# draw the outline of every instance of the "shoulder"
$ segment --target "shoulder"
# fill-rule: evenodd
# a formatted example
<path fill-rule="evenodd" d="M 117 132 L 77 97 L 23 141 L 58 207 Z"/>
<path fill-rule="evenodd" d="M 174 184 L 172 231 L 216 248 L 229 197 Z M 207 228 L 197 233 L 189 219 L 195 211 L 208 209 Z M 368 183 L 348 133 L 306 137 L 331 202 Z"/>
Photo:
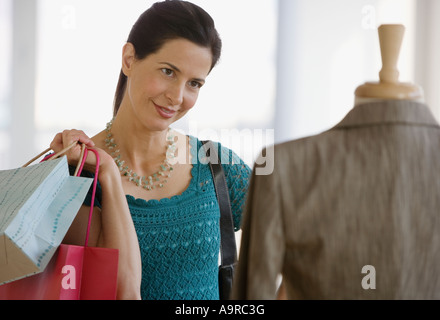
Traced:
<path fill-rule="evenodd" d="M 104 130 L 100 132 L 99 133 L 92 137 L 92 140 L 95 144 L 95 146 L 104 150 L 107 150 L 107 148 L 105 144 L 105 140 L 107 137 L 107 132 Z"/>
<path fill-rule="evenodd" d="M 246 171 L 250 170 L 249 166 L 245 163 L 240 155 L 235 151 L 221 144 L 221 142 L 212 140 L 201 140 L 193 136 L 189 136 L 189 137 L 193 147 L 196 147 L 198 158 L 197 160 L 203 163 L 207 163 L 207 159 L 203 159 L 207 154 L 210 155 L 210 150 L 214 150 L 218 159 L 223 166 L 225 170 L 228 170 L 231 165 L 238 165 L 243 167 Z M 214 155 L 209 157 L 210 160 L 215 161 Z"/>

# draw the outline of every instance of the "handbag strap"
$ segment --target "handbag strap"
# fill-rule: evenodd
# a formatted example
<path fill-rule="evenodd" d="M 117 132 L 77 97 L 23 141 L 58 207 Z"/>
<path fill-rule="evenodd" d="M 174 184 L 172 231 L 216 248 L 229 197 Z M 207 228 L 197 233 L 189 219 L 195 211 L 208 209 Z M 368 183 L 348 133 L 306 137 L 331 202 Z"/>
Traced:
<path fill-rule="evenodd" d="M 235 239 L 234 228 L 228 190 L 224 173 L 220 158 L 217 153 L 215 146 L 212 141 L 201 141 L 205 149 L 206 154 L 210 160 L 209 161 L 210 168 L 215 188 L 220 210 L 220 229 L 221 243 L 220 247 L 221 253 L 221 265 L 231 265 L 237 261 L 236 244 Z M 217 161 L 210 161 L 213 159 L 217 159 Z"/>

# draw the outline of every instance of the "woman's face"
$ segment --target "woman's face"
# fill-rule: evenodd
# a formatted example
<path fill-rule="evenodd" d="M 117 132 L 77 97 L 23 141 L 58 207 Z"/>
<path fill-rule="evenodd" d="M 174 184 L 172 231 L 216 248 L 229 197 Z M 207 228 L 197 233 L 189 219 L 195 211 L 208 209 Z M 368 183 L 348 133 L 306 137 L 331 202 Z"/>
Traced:
<path fill-rule="evenodd" d="M 123 57 L 123 71 L 128 79 L 123 104 L 132 109 L 135 117 L 152 130 L 165 130 L 172 123 L 180 119 L 195 105 L 200 89 L 204 84 L 205 80 L 211 69 L 212 55 L 209 48 L 202 47 L 184 39 L 167 40 L 158 52 L 149 55 L 140 61 L 135 58 L 134 47 L 129 43 L 124 46 Z"/>

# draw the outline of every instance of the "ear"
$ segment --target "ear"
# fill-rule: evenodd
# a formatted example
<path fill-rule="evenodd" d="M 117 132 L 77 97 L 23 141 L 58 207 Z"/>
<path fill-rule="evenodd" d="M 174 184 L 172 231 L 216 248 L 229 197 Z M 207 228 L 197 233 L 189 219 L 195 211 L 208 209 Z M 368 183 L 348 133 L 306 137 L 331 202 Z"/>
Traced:
<path fill-rule="evenodd" d="M 135 60 L 135 49 L 132 43 L 128 42 L 123 46 L 122 59 L 122 69 L 123 73 L 127 76 L 129 76 L 131 72 L 133 64 Z"/>

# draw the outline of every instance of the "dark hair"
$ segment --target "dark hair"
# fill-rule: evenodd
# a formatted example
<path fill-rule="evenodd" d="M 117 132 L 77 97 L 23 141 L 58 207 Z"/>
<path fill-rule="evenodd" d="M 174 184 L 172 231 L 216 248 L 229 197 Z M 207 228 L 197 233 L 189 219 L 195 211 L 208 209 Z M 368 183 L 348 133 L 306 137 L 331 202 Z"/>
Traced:
<path fill-rule="evenodd" d="M 212 54 L 212 63 L 210 72 L 220 58 L 222 43 L 212 18 L 207 12 L 198 6 L 187 1 L 175 0 L 166 0 L 164 1 L 155 3 L 141 15 L 133 26 L 129 35 L 127 42 L 133 44 L 136 58 L 140 60 L 158 51 L 166 41 L 181 38 L 186 39 L 196 44 L 204 47 L 211 48 Z M 117 114 L 123 98 L 126 86 L 127 78 L 121 70 L 114 98 L 114 116 Z"/>

